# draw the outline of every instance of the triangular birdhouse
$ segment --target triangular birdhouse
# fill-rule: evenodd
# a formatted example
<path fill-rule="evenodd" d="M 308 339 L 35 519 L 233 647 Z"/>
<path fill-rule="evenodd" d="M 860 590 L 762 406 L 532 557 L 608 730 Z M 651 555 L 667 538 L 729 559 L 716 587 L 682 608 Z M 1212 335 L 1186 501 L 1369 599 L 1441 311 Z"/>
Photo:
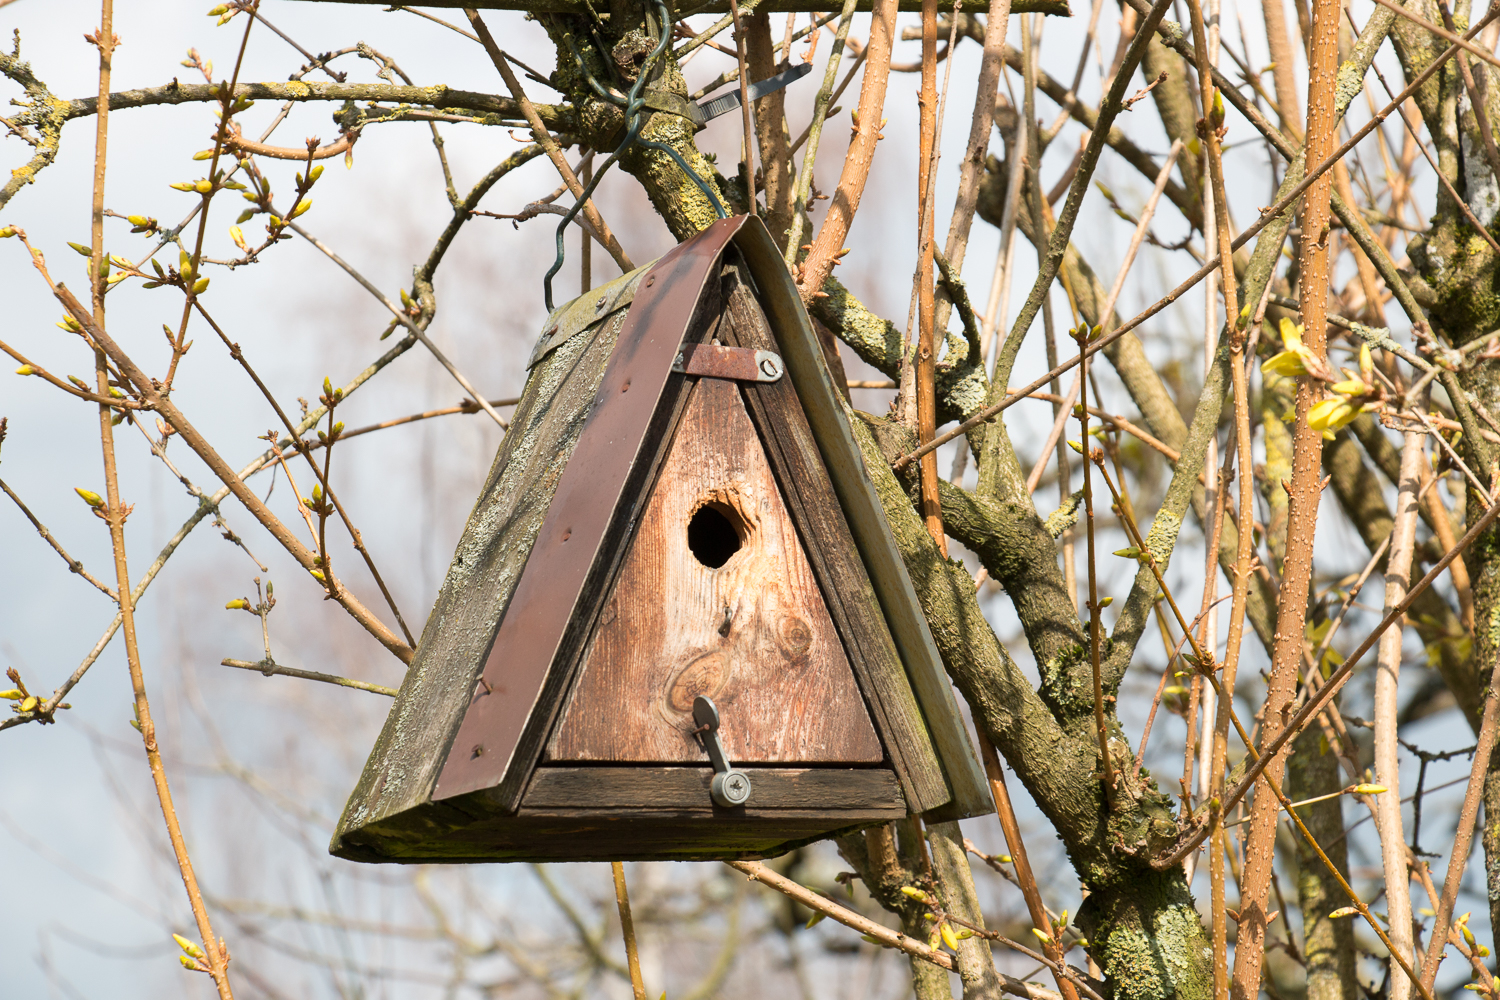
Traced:
<path fill-rule="evenodd" d="M 333 854 L 360 861 L 441 862 L 504 860 L 713 859 L 769 856 L 829 835 L 917 813 L 950 819 L 989 811 L 989 798 L 960 714 L 794 284 L 761 221 L 738 217 L 721 221 L 654 262 L 554 312 L 533 355 L 527 389 L 465 531 L 398 698 L 333 839 Z"/>

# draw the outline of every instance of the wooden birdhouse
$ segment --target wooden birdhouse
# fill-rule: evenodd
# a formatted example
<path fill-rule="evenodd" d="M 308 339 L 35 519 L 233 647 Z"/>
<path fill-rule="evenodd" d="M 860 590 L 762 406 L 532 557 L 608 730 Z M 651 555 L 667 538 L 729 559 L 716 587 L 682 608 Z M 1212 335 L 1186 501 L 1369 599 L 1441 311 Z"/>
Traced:
<path fill-rule="evenodd" d="M 947 819 L 989 812 L 990 800 L 958 708 L 794 284 L 761 221 L 738 217 L 718 222 L 654 263 L 590 292 L 553 314 L 532 356 L 527 388 L 468 523 L 397 700 L 330 845 L 336 856 L 371 862 L 742 858 L 775 855 L 812 840 L 915 813 Z"/>

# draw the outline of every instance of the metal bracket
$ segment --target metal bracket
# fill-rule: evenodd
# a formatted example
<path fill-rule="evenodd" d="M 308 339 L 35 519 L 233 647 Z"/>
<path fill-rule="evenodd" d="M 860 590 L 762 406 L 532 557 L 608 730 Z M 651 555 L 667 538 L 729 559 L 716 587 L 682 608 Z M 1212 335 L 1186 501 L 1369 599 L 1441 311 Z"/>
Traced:
<path fill-rule="evenodd" d="M 697 726 L 694 733 L 705 750 L 715 771 L 710 790 L 712 800 L 718 805 L 725 807 L 743 806 L 752 793 L 750 777 L 745 772 L 732 768 L 724 753 L 718 735 L 720 725 L 719 714 L 712 700 L 701 695 L 694 699 L 693 718 Z"/>
<path fill-rule="evenodd" d="M 674 360 L 672 371 L 690 375 L 734 380 L 770 383 L 778 381 L 785 371 L 785 365 L 780 356 L 774 352 L 716 345 L 695 344 L 683 346 Z"/>
<path fill-rule="evenodd" d="M 647 89 L 642 99 L 642 105 L 652 110 L 673 114 L 689 120 L 696 130 L 701 130 L 712 119 L 742 107 L 740 92 L 737 87 L 721 95 L 696 104 L 668 91 Z M 800 79 L 812 70 L 812 63 L 802 63 L 774 76 L 750 85 L 747 89 L 747 96 L 752 102 L 777 91 Z"/>

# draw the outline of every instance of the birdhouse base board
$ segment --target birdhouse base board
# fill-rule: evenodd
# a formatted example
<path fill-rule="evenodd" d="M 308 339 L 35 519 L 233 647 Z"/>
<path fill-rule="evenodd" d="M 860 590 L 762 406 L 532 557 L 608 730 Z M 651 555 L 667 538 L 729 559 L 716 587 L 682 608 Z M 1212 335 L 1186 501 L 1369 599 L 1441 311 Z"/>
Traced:
<path fill-rule="evenodd" d="M 753 783 L 751 804 L 733 809 L 713 805 L 708 792 L 713 771 L 699 767 L 542 767 L 536 771 L 517 816 L 499 814 L 489 793 L 477 792 L 410 810 L 340 836 L 333 853 L 349 860 L 382 863 L 457 863 L 509 861 L 674 859 L 701 860 L 773 857 L 815 840 L 905 817 L 907 810 L 895 775 L 886 769 L 819 769 L 745 768 Z"/>

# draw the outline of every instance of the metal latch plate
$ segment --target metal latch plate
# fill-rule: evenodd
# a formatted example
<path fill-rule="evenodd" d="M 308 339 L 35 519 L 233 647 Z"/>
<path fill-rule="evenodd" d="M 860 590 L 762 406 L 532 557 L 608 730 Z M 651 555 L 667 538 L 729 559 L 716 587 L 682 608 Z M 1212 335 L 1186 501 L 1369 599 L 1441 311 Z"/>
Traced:
<path fill-rule="evenodd" d="M 673 363 L 673 371 L 695 376 L 758 382 L 777 382 L 784 374 L 784 364 L 779 355 L 774 352 L 727 346 L 698 344 L 683 346 Z"/>

